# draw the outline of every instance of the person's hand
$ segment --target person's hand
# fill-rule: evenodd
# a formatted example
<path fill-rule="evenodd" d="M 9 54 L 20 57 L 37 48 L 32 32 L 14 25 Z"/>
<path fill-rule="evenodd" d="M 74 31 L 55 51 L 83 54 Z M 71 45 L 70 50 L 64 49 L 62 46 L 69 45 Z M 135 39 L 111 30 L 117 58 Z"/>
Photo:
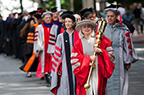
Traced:
<path fill-rule="evenodd" d="M 101 53 L 102 51 L 100 48 L 94 47 L 94 52 L 97 53 Z"/>
<path fill-rule="evenodd" d="M 54 54 L 52 53 L 50 55 L 52 58 Z"/>
<path fill-rule="evenodd" d="M 39 53 L 37 51 L 35 54 L 36 59 L 37 58 L 39 57 Z"/>
<path fill-rule="evenodd" d="M 97 56 L 94 55 L 90 56 L 90 60 L 93 61 L 97 60 L 96 59 L 96 57 Z"/>
<path fill-rule="evenodd" d="M 61 71 L 59 69 L 58 71 L 58 75 L 61 75 Z"/>
<path fill-rule="evenodd" d="M 127 64 L 124 65 L 124 66 L 127 71 L 131 66 L 131 63 Z"/>
<path fill-rule="evenodd" d="M 31 16 L 33 17 L 35 22 L 38 23 L 38 21 L 36 17 L 35 16 Z"/>

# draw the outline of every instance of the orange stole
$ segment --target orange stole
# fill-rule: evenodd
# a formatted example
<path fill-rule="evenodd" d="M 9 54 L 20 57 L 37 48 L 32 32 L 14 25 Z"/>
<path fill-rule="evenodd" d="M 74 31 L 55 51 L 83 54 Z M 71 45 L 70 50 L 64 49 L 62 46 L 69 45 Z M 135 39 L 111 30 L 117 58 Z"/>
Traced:
<path fill-rule="evenodd" d="M 32 65 L 35 59 L 35 54 L 33 52 L 33 54 L 28 61 L 23 70 L 26 72 L 28 72 Z"/>
<path fill-rule="evenodd" d="M 37 22 L 35 25 L 34 23 L 35 29 L 36 30 L 39 24 Z"/>
<path fill-rule="evenodd" d="M 28 72 L 30 68 L 35 60 L 35 54 L 33 52 L 33 54 L 28 61 L 23 70 L 26 72 Z M 34 37 L 34 33 L 28 33 L 28 37 L 26 38 L 34 40 L 32 39 L 34 39 L 33 35 Z M 39 24 L 37 22 L 35 25 L 34 23 L 35 29 L 36 31 L 36 29 Z M 27 40 L 27 43 L 34 43 L 34 41 Z M 33 37 L 30 37 L 31 36 Z"/>

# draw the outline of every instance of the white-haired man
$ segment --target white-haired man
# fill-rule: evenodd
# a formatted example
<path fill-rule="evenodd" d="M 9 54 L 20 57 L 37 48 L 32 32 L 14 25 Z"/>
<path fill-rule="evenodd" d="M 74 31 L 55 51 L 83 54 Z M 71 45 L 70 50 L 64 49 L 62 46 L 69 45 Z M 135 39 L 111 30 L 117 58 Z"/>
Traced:
<path fill-rule="evenodd" d="M 42 73 L 45 74 L 46 81 L 48 84 L 49 87 L 51 82 L 50 82 L 51 64 L 52 54 L 54 53 L 55 37 L 57 30 L 57 28 L 58 26 L 51 23 L 52 17 L 52 12 L 48 11 L 46 13 L 45 11 L 42 15 L 42 20 L 43 20 L 42 24 L 40 24 L 37 28 L 35 32 L 34 43 L 34 52 L 36 57 L 38 57 L 40 54 L 41 58 L 41 63 L 42 69 Z"/>

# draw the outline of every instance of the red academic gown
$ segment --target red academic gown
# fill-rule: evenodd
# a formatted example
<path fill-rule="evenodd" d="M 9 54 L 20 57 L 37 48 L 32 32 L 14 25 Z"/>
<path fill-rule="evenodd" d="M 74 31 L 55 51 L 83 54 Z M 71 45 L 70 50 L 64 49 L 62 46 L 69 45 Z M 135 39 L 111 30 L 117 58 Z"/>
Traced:
<path fill-rule="evenodd" d="M 79 63 L 81 64 L 77 67 L 73 69 L 73 71 L 76 77 L 77 84 L 76 91 L 76 95 L 86 95 L 86 91 L 84 87 L 85 82 L 86 83 L 88 76 L 90 67 L 89 63 L 90 65 L 90 55 L 88 56 L 84 55 L 83 46 L 81 40 L 79 40 L 75 43 L 77 44 L 74 44 L 73 48 L 72 53 L 77 54 L 77 55 L 71 57 L 71 61 L 73 59 L 78 59 L 78 61 L 74 63 L 72 63 L 72 69 L 74 65 Z M 106 51 L 107 47 L 111 47 L 111 42 L 108 38 L 107 39 L 104 35 L 102 41 L 101 39 L 100 47 L 103 53 L 101 54 L 103 55 L 98 54 L 98 87 L 97 92 L 98 90 L 98 95 L 105 95 L 105 90 L 107 82 L 107 79 L 112 75 L 115 65 L 115 64 L 111 62 L 110 57 L 110 56 L 114 58 L 114 56 L 108 53 L 110 52 Z M 109 51 L 112 52 L 114 51 Z"/>
<path fill-rule="evenodd" d="M 45 59 L 44 72 L 47 73 L 47 72 L 50 73 L 51 71 L 51 62 L 52 56 L 51 58 L 50 54 L 47 53 L 48 45 L 49 44 L 51 43 L 49 43 L 50 37 L 49 39 L 51 27 L 50 26 L 48 30 L 48 27 L 47 27 L 43 25 L 44 29 L 44 35 L 45 43 L 44 44 L 45 48 L 45 52 L 44 50 L 45 54 Z"/>
<path fill-rule="evenodd" d="M 44 47 L 44 49 L 41 55 L 41 59 L 43 59 L 44 63 L 43 61 L 44 66 L 43 64 L 44 67 L 42 67 L 43 69 L 42 68 L 42 73 L 51 73 L 51 60 L 52 58 L 48 52 L 47 54 L 48 47 L 49 49 L 48 45 L 51 44 L 52 44 L 54 45 L 55 44 L 50 42 L 50 39 L 51 41 L 50 36 L 55 36 L 51 34 L 51 32 L 52 24 L 48 24 L 47 27 L 43 21 L 42 25 L 38 26 L 36 31 L 35 34 L 34 41 L 37 42 L 38 38 L 39 40 L 39 41 L 43 43 Z M 35 50 L 34 48 L 34 52 L 35 52 L 40 49 L 36 47 L 38 46 L 36 44 L 39 44 L 37 43 L 34 45 Z M 43 38 L 42 33 L 44 33 L 44 37 Z M 41 47 L 40 45 L 39 48 L 40 46 Z"/>

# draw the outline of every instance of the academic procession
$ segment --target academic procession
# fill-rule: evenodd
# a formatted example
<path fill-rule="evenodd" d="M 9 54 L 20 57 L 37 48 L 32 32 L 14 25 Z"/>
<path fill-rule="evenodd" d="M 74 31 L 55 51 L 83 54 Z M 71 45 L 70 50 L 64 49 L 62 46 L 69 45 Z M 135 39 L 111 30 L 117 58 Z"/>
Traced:
<path fill-rule="evenodd" d="M 44 85 L 49 91 L 51 93 L 46 95 L 128 95 L 129 81 L 129 70 L 139 59 L 138 55 L 135 49 L 132 39 L 133 35 L 142 35 L 143 33 L 144 11 L 141 3 L 134 3 L 130 6 L 123 6 L 119 3 L 115 4 L 110 4 L 100 9 L 100 11 L 96 11 L 93 7 L 89 7 L 83 8 L 77 12 L 65 9 L 59 9 L 59 7 L 53 7 L 49 9 L 42 8 L 38 8 L 30 12 L 27 11 L 11 13 L 4 21 L 2 15 L 0 15 L 0 55 L 2 55 L 6 58 L 10 57 L 14 60 L 18 60 L 22 64 L 18 68 L 19 72 L 23 72 L 26 74 L 22 78 L 31 79 L 34 77 L 39 81 L 44 81 Z M 8 66 L 7 69 L 12 67 Z M 4 64 L 2 61 L 0 64 Z M 40 95 L 43 95 L 42 91 Z"/>

